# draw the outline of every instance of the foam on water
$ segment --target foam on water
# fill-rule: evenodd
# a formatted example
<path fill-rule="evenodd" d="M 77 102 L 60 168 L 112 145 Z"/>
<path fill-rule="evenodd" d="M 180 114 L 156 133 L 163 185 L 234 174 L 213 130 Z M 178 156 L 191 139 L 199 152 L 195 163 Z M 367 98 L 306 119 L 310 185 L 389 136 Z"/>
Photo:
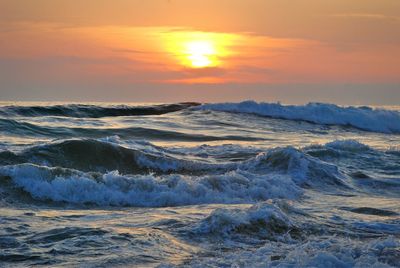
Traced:
<path fill-rule="evenodd" d="M 398 239 L 393 237 L 378 239 L 371 239 L 367 241 L 354 240 L 337 237 L 321 238 L 311 237 L 305 242 L 292 243 L 270 242 L 270 241 L 263 246 L 253 251 L 237 251 L 234 253 L 226 253 L 222 256 L 198 259 L 195 259 L 189 264 L 183 267 L 217 267 L 222 263 L 228 267 L 253 267 L 257 268 L 266 267 L 301 267 L 334 268 L 338 267 L 349 268 L 353 267 L 360 268 L 368 267 L 379 268 L 384 268 L 397 267 L 400 260 L 400 253 L 399 249 L 400 243 Z"/>
<path fill-rule="evenodd" d="M 344 229 L 347 233 L 352 227 L 359 234 L 352 238 L 338 235 L 339 228 L 328 230 L 330 225 L 321 225 L 316 218 L 282 200 L 275 200 L 257 204 L 248 208 L 220 209 L 215 210 L 208 216 L 195 225 L 193 232 L 206 236 L 221 237 L 225 242 L 225 250 L 219 251 L 218 247 L 209 249 L 210 253 L 201 259 L 195 258 L 183 267 L 217 267 L 223 263 L 228 267 L 376 267 L 397 267 L 400 260 L 400 240 L 395 236 L 400 234 L 394 224 L 374 222 L 354 222 L 348 227 Z M 240 245 L 245 242 L 262 244 L 254 250 L 242 249 Z M 389 235 L 384 238 L 371 238 L 380 231 Z M 365 231 L 366 239 L 360 239 L 361 230 Z M 339 225 L 346 225 L 346 221 L 338 221 Z M 234 246 L 232 252 L 226 249 Z"/>
<path fill-rule="evenodd" d="M 218 209 L 212 212 L 209 216 L 204 219 L 195 227 L 194 232 L 205 234 L 220 235 L 226 236 L 238 234 L 247 235 L 252 235 L 256 237 L 268 238 L 272 238 L 276 239 L 288 233 L 296 228 L 294 224 L 286 214 L 277 205 L 266 203 L 260 203 L 245 210 L 239 209 Z"/>
<path fill-rule="evenodd" d="M 276 118 L 295 120 L 302 120 L 318 124 L 338 125 L 351 126 L 364 130 L 386 133 L 400 133 L 400 114 L 398 111 L 379 109 L 373 109 L 369 107 L 343 107 L 332 104 L 314 103 L 310 103 L 306 105 L 282 105 L 278 103 L 259 103 L 251 101 L 246 102 L 234 103 L 205 104 L 196 109 L 243 113 L 247 113 Z"/>
<path fill-rule="evenodd" d="M 164 206 L 172 206 L 196 204 L 253 202 L 273 198 L 285 198 L 292 199 L 297 197 L 302 191 L 289 177 L 277 174 L 256 175 L 240 170 L 232 171 L 219 175 L 196 176 L 174 175 L 157 176 L 151 175 L 124 176 L 115 171 L 104 174 L 93 174 L 80 172 L 75 170 L 43 167 L 29 164 L 0 167 L 0 173 L 3 177 L 10 177 L 14 185 L 29 193 L 33 198 L 41 200 L 61 201 L 78 204 L 90 203 L 100 205 L 153 207 Z"/>
<path fill-rule="evenodd" d="M 292 147 L 288 147 L 284 148 L 276 148 L 264 153 L 261 153 L 254 158 L 247 161 L 241 164 L 240 168 L 254 172 L 258 174 L 268 172 L 282 172 L 290 177 L 298 185 L 311 187 L 322 190 L 322 189 L 327 190 L 329 189 L 334 191 L 340 188 L 347 188 L 345 176 L 339 171 L 338 167 L 308 155 L 301 151 Z"/>
<path fill-rule="evenodd" d="M 0 106 L 0 266 L 85 266 L 92 267 L 177 265 L 181 267 L 375 267 L 400 266 L 399 242 L 400 144 L 399 133 L 399 112 L 365 107 L 342 107 L 330 104 L 286 105 L 263 103 L 245 102 L 241 103 L 209 104 L 198 107 L 191 103 L 166 105 L 66 104 L 57 105 L 33 104 Z"/>
<path fill-rule="evenodd" d="M 300 196 L 304 189 L 313 189 L 320 192 L 343 193 L 354 190 L 355 185 L 363 186 L 357 190 L 375 191 L 372 186 L 380 185 L 381 191 L 392 191 L 387 186 L 399 187 L 395 180 L 378 179 L 367 177 L 361 181 L 351 169 L 347 175 L 335 165 L 321 160 L 329 156 L 329 152 L 322 155 L 317 152 L 335 149 L 341 152 L 351 152 L 355 157 L 366 150 L 371 150 L 380 157 L 379 153 L 360 143 L 351 140 L 330 142 L 325 145 L 296 149 L 292 147 L 276 148 L 259 153 L 252 151 L 255 156 L 247 156 L 247 159 L 240 161 L 213 163 L 205 162 L 201 157 L 193 160 L 181 159 L 181 151 L 169 150 L 147 143 L 130 143 L 131 149 L 115 143 L 119 141 L 113 138 L 110 142 L 90 140 L 82 141 L 67 141 L 46 146 L 33 147 L 18 154 L 7 152 L 1 154 L 3 161 L 13 162 L 0 168 L 0 175 L 11 178 L 14 184 L 23 189 L 37 199 L 69 202 L 74 203 L 91 203 L 99 205 L 128 206 L 174 206 L 195 204 L 255 202 L 272 198 L 283 198 L 294 199 Z M 225 149 L 232 150 L 229 146 L 215 146 L 213 150 L 220 149 L 222 154 Z M 188 149 L 192 152 L 203 151 L 202 147 Z M 33 164 L 23 163 L 29 159 Z M 83 158 L 73 159 L 78 154 Z M 318 158 L 310 155 L 316 154 Z"/>
<path fill-rule="evenodd" d="M 73 203 L 91 203 L 101 205 L 128 206 L 172 206 L 211 203 L 228 203 L 251 202 L 273 198 L 295 199 L 303 192 L 302 188 L 310 188 L 334 193 L 350 189 L 347 177 L 334 165 L 320 160 L 292 147 L 270 149 L 240 162 L 210 163 L 194 160 L 180 159 L 165 153 L 161 147 L 152 147 L 150 143 L 145 143 L 146 149 L 120 147 L 113 139 L 112 143 L 89 140 L 80 142 L 69 141 L 46 146 L 34 147 L 13 157 L 22 157 L 26 160 L 28 156 L 37 164 L 16 164 L 0 167 L 0 175 L 10 177 L 15 184 L 29 193 L 35 198 L 43 200 L 63 201 Z M 81 159 L 72 159 L 76 154 L 88 156 Z M 49 164 L 66 166 L 69 168 L 48 167 Z M 125 175 L 120 171 L 133 171 L 132 175 Z M 107 171 L 110 167 L 118 170 Z M 152 169 L 156 174 L 148 174 Z M 106 172 L 94 173 L 95 170 Z M 226 149 L 222 146 L 216 148 Z"/>

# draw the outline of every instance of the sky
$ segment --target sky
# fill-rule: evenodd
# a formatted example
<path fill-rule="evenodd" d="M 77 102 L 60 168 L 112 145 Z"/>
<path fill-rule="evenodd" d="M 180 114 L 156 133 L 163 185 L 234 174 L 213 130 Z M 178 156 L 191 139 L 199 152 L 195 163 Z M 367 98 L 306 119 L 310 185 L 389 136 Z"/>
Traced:
<path fill-rule="evenodd" d="M 400 0 L 204 0 L 93 0 L 78 1 L 70 0 L 0 0 L 0 101 L 97 101 L 120 102 L 168 102 L 187 101 L 216 102 L 250 100 L 290 103 L 323 102 L 345 104 L 400 105 Z"/>

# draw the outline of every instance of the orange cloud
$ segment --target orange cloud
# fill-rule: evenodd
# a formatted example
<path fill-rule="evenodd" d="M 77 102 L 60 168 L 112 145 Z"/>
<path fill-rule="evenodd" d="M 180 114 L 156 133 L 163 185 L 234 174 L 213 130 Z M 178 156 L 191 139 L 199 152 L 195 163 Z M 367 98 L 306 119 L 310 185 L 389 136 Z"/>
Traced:
<path fill-rule="evenodd" d="M 30 76 L 28 69 L 36 60 L 42 73 L 48 73 L 65 80 L 74 79 L 87 82 L 100 77 L 108 77 L 109 82 L 121 80 L 131 83 L 163 83 L 196 84 L 213 83 L 217 84 L 232 83 L 250 84 L 255 83 L 277 84 L 291 83 L 348 82 L 356 83 L 379 82 L 398 82 L 400 77 L 400 59 L 392 55 L 400 55 L 400 48 L 395 45 L 385 44 L 370 46 L 366 45 L 347 50 L 338 50 L 336 46 L 313 40 L 288 38 L 277 38 L 249 33 L 241 33 L 207 32 L 177 27 L 137 27 L 115 26 L 76 27 L 47 23 L 20 23 L 9 24 L 8 31 L 2 33 L 0 47 L 0 58 L 6 59 L 8 63 L 13 61 L 22 65 L 26 62 L 26 67 L 22 69 Z"/>

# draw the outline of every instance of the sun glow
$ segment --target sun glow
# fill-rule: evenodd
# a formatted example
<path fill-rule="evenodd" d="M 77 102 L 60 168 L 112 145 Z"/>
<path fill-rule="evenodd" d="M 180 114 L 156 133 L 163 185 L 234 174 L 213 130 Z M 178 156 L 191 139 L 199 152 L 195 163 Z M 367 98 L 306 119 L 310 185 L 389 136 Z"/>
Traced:
<path fill-rule="evenodd" d="M 197 32 L 175 31 L 177 32 L 170 32 L 167 37 L 166 43 L 166 47 L 170 55 L 182 65 L 189 68 L 197 69 L 213 67 L 218 67 L 225 64 L 226 57 L 232 53 L 229 48 L 235 37 L 234 35 L 217 33 Z"/>
<path fill-rule="evenodd" d="M 213 42 L 208 40 L 202 41 L 190 41 L 185 44 L 185 52 L 187 59 L 192 67 L 197 68 L 201 68 L 215 66 L 217 63 L 216 55 L 217 53 L 215 46 Z"/>

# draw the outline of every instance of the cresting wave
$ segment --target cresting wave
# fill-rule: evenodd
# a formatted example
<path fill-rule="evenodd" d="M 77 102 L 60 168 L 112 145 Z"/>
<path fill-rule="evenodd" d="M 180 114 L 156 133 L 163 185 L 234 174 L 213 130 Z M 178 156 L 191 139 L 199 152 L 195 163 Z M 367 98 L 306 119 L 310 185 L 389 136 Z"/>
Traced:
<path fill-rule="evenodd" d="M 167 173 L 175 172 L 182 173 L 193 173 L 197 171 L 213 170 L 214 172 L 220 169 L 226 170 L 234 165 L 230 164 L 224 164 L 218 165 L 205 162 L 193 161 L 177 157 L 180 155 L 174 155 L 160 147 L 153 146 L 151 143 L 144 143 L 149 149 L 143 149 L 138 146 L 134 149 L 113 143 L 113 139 L 96 140 L 92 139 L 86 139 L 84 140 L 68 140 L 31 147 L 18 153 L 7 151 L 0 152 L 0 164 L 5 165 L 14 165 L 28 163 L 39 165 L 70 168 L 86 172 L 106 172 L 115 170 L 124 174 Z M 109 142 L 104 140 L 112 140 Z"/>
<path fill-rule="evenodd" d="M 148 150 L 130 148 L 95 140 L 77 141 L 71 140 L 44 146 L 34 147 L 18 154 L 9 152 L 2 156 L 2 161 L 16 161 L 0 168 L 0 181 L 10 183 L 28 193 L 34 198 L 41 200 L 60 201 L 77 204 L 90 204 L 120 206 L 136 206 L 149 207 L 172 206 L 215 203 L 231 203 L 254 202 L 275 198 L 297 199 L 306 189 L 313 189 L 318 191 L 335 193 L 351 189 L 348 176 L 340 171 L 337 166 L 330 164 L 292 147 L 270 149 L 240 162 L 230 162 L 212 163 L 199 160 L 190 160 L 174 155 L 172 151 L 168 152 L 159 147 L 154 147 Z M 344 142 L 325 145 L 333 148 L 347 148 Z M 354 143 L 348 142 L 349 146 L 354 147 Z"/>
<path fill-rule="evenodd" d="M 124 174 L 131 174 L 155 172 L 162 173 L 189 173 L 193 175 L 197 171 L 210 171 L 217 173 L 238 169 L 261 173 L 275 170 L 280 171 L 291 172 L 293 176 L 300 183 L 305 180 L 303 172 L 309 169 L 315 169 L 315 174 L 326 174 L 319 177 L 332 177 L 328 174 L 336 174 L 339 170 L 334 166 L 308 155 L 307 150 L 318 148 L 335 149 L 339 151 L 349 150 L 356 146 L 366 146 L 354 141 L 338 141 L 321 146 L 307 147 L 302 150 L 291 147 L 274 148 L 263 152 L 253 148 L 253 151 L 245 147 L 235 146 L 235 153 L 231 157 L 238 158 L 238 154 L 243 154 L 244 160 L 233 162 L 229 161 L 231 146 L 208 146 L 210 150 L 219 151 L 219 154 L 224 154 L 227 159 L 217 162 L 210 162 L 203 158 L 199 157 L 188 159 L 186 154 L 196 155 L 204 150 L 204 146 L 184 149 L 186 150 L 159 147 L 147 142 L 137 142 L 124 145 L 116 136 L 104 139 L 86 139 L 80 140 L 76 139 L 53 142 L 43 145 L 33 146 L 19 152 L 4 151 L 0 153 L 0 165 L 12 165 L 28 163 L 53 167 L 63 167 L 75 169 L 86 172 L 92 171 L 97 172 L 104 172 L 116 170 Z"/>
<path fill-rule="evenodd" d="M 0 108 L 0 115 L 7 116 L 23 116 L 27 117 L 48 116 L 76 117 L 79 118 L 99 118 L 104 117 L 127 116 L 152 115 L 160 115 L 177 111 L 199 105 L 199 103 L 191 102 L 185 102 L 187 103 L 165 104 L 146 106 L 111 105 L 105 106 L 94 105 L 74 104 L 46 106 L 5 106 Z"/>
<path fill-rule="evenodd" d="M 246 113 L 275 118 L 293 120 L 300 120 L 318 124 L 350 126 L 367 131 L 400 134 L 400 112 L 396 111 L 381 109 L 374 109 L 366 106 L 360 107 L 343 107 L 332 104 L 316 103 L 310 103 L 306 105 L 282 105 L 278 103 L 259 103 L 252 101 L 246 101 L 239 103 L 229 103 L 207 104 L 194 108 L 196 109 L 220 111 L 238 113 Z"/>
<path fill-rule="evenodd" d="M 276 202 L 262 202 L 252 206 L 247 209 L 218 209 L 214 211 L 207 217 L 200 221 L 194 228 L 193 232 L 203 234 L 221 235 L 225 237 L 233 237 L 237 235 L 251 235 L 261 239 L 270 239 L 268 240 L 280 239 L 285 235 L 295 237 L 297 237 L 301 234 L 299 229 L 290 218 L 290 213 L 297 213 L 296 209 L 285 202 L 278 201 Z"/>
<path fill-rule="evenodd" d="M 84 263 L 92 267 L 126 266 L 195 267 L 361 267 L 397 267 L 400 259 L 399 251 L 400 136 L 363 131 L 350 126 L 388 133 L 395 133 L 398 120 L 396 112 L 353 107 L 346 108 L 322 104 L 311 104 L 303 106 L 277 106 L 278 113 L 264 117 L 244 113 L 260 114 L 273 111 L 274 104 L 243 103 L 248 108 L 230 112 L 220 112 L 189 105 L 172 114 L 144 116 L 138 114 L 169 112 L 164 106 L 149 104 L 145 110 L 134 110 L 143 106 L 88 105 L 22 104 L 0 104 L 0 266 L 78 266 Z M 322 120 L 319 115 L 328 116 L 328 122 Z"/>
<path fill-rule="evenodd" d="M 376 239 L 361 240 L 344 238 L 339 236 L 328 236 L 320 238 L 311 236 L 304 242 L 279 242 L 269 241 L 262 246 L 252 250 L 244 251 L 224 252 L 223 257 L 219 256 L 214 258 L 195 258 L 192 262 L 182 267 L 219 267 L 222 263 L 227 267 L 234 267 L 243 264 L 243 268 L 249 265 L 256 268 L 273 267 L 337 267 L 349 268 L 354 267 L 360 268 L 363 267 L 386 268 L 398 267 L 399 260 L 398 249 L 400 245 L 399 241 L 394 235 Z"/>
<path fill-rule="evenodd" d="M 245 171 L 232 171 L 217 175 L 191 176 L 176 174 L 156 176 L 152 175 L 122 175 L 115 171 L 104 174 L 94 173 L 86 173 L 71 169 L 57 168 L 51 168 L 29 164 L 11 166 L 0 167 L 0 177 L 2 181 L 11 180 L 10 190 L 16 187 L 31 195 L 35 199 L 45 201 L 65 202 L 73 204 L 93 204 L 101 206 L 120 206 L 157 207 L 220 203 L 235 203 L 260 201 L 272 198 L 286 198 L 293 199 L 299 196 L 301 189 L 289 178 L 283 175 L 271 175 L 257 176 Z"/>

